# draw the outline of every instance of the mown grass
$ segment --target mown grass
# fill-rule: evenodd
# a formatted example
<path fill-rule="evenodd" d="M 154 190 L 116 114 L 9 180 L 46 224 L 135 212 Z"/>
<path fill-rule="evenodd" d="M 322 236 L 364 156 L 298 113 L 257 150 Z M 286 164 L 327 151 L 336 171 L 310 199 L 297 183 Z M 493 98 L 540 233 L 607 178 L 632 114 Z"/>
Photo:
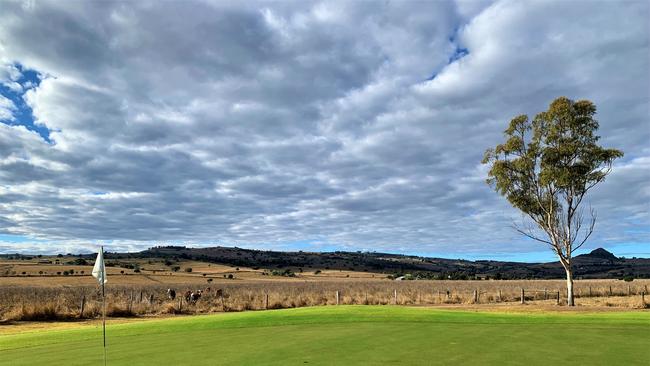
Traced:
<path fill-rule="evenodd" d="M 648 365 L 647 346 L 650 342 L 650 312 L 582 314 L 516 314 L 468 312 L 390 306 L 330 306 L 172 318 L 108 325 L 108 365 L 154 365 L 158 364 L 229 365 L 429 365 L 451 364 L 472 365 L 525 365 L 572 364 L 607 365 Z M 70 329 L 0 335 L 0 365 L 102 365 L 101 329 L 97 324 Z"/>

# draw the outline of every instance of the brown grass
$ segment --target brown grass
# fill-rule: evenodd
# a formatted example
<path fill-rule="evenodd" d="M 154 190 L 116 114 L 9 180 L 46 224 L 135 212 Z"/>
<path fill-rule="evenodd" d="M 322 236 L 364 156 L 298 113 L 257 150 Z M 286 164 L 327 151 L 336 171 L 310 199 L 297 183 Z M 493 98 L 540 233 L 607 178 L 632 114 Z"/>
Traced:
<path fill-rule="evenodd" d="M 167 314 L 189 314 L 287 308 L 321 305 L 336 305 L 336 291 L 339 291 L 339 304 L 389 305 L 482 306 L 489 304 L 509 304 L 515 306 L 520 302 L 521 288 L 525 289 L 526 303 L 544 306 L 556 306 L 557 291 L 560 292 L 561 304 L 565 304 L 564 281 L 557 280 L 485 281 L 398 281 L 367 279 L 345 280 L 336 281 L 331 279 L 320 281 L 277 278 L 257 281 L 248 280 L 222 281 L 209 284 L 192 281 L 175 283 L 143 282 L 107 286 L 107 316 L 112 317 L 130 317 Z M 97 285 L 85 285 L 71 286 L 58 284 L 33 286 L 6 285 L 0 277 L 0 321 L 19 321 L 69 320 L 81 318 L 95 318 L 101 315 L 101 297 Z M 631 283 L 614 280 L 585 280 L 576 282 L 577 305 L 587 307 L 616 308 L 620 309 L 647 308 L 650 297 L 641 303 L 641 292 L 647 290 L 650 280 L 636 280 Z M 212 291 L 206 292 L 196 304 L 188 304 L 181 296 L 187 290 L 205 289 L 209 286 Z M 177 297 L 173 302 L 165 297 L 167 287 L 176 289 Z M 80 305 L 85 297 L 84 313 L 80 315 Z M 222 290 L 222 297 L 217 294 L 217 288 Z M 476 303 L 474 295 L 475 290 L 479 295 Z"/>

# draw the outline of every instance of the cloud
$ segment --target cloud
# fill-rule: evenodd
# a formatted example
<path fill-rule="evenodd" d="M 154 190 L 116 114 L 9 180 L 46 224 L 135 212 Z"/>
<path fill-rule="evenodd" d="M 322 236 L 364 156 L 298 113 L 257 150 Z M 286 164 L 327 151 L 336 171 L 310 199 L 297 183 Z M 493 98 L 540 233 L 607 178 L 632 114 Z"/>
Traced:
<path fill-rule="evenodd" d="M 18 105 L 9 98 L 0 99 L 0 119 L 30 107 L 32 112 L 0 126 L 0 232 L 43 241 L 2 243 L 2 248 L 85 247 L 97 240 L 129 251 L 164 242 L 200 245 L 223 244 L 269 248 L 300 242 L 319 247 L 427 253 L 493 253 L 538 251 L 538 246 L 515 235 L 509 224 L 521 216 L 483 182 L 487 171 L 479 163 L 485 149 L 498 143 L 509 119 L 521 113 L 536 114 L 557 96 L 592 99 L 598 105 L 603 145 L 621 148 L 627 155 L 589 202 L 598 210 L 600 222 L 592 246 L 612 246 L 622 243 L 649 243 L 648 162 L 650 158 L 648 4 L 634 1 L 624 8 L 609 3 L 579 4 L 555 2 L 455 2 L 368 3 L 362 2 L 227 3 L 223 2 L 160 3 L 154 2 L 92 4 L 37 2 L 28 7 L 9 1 L 0 15 L 0 83 L 25 105 Z M 25 69 L 40 73 L 39 82 L 24 79 Z"/>

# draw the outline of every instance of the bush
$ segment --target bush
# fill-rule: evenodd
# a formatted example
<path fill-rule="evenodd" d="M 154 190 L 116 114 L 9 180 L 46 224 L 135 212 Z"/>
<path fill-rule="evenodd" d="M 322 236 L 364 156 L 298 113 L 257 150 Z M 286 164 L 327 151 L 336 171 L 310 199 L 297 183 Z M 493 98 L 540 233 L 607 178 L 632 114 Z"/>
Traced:
<path fill-rule="evenodd" d="M 630 275 L 627 275 L 623 277 L 622 280 L 626 282 L 632 282 L 634 279 L 634 277 Z"/>
<path fill-rule="evenodd" d="M 234 278 L 233 274 L 228 274 L 228 278 L 227 276 L 228 279 L 233 279 Z"/>
<path fill-rule="evenodd" d="M 192 268 L 190 267 L 186 268 L 185 267 L 185 272 L 190 273 L 192 272 Z"/>

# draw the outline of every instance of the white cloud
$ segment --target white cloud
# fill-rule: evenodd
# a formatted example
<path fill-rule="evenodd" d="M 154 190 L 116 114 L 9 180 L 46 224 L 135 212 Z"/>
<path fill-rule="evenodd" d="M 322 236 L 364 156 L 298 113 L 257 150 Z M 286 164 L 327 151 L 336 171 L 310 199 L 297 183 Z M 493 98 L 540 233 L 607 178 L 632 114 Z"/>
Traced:
<path fill-rule="evenodd" d="M 646 161 L 650 156 L 649 99 L 647 3 L 638 2 L 622 8 L 613 3 L 497 2 L 451 2 L 376 3 L 354 2 L 231 4 L 221 3 L 105 3 L 81 6 L 59 2 L 36 2 L 27 9 L 9 2 L 0 16 L 3 71 L 0 77 L 5 86 L 17 80 L 15 63 L 49 76 L 38 87 L 28 86 L 24 101 L 32 108 L 36 123 L 50 130 L 51 145 L 23 127 L 0 125 L 0 233 L 26 235 L 85 248 L 89 240 L 107 241 L 120 248 L 139 248 L 163 241 L 208 244 L 219 243 L 270 247 L 293 241 L 327 243 L 345 248 L 440 253 L 528 251 L 538 248 L 516 236 L 508 225 L 520 216 L 483 182 L 485 170 L 478 164 L 485 149 L 497 143 L 509 119 L 517 114 L 541 112 L 557 95 L 592 99 L 598 106 L 604 144 L 625 150 L 626 157 L 590 201 L 600 214 L 599 234 L 592 245 L 613 245 L 623 242 L 650 242 Z M 12 105 L 0 99 L 0 114 L 12 112 Z M 467 49 L 468 55 L 450 63 L 458 49 Z"/>

